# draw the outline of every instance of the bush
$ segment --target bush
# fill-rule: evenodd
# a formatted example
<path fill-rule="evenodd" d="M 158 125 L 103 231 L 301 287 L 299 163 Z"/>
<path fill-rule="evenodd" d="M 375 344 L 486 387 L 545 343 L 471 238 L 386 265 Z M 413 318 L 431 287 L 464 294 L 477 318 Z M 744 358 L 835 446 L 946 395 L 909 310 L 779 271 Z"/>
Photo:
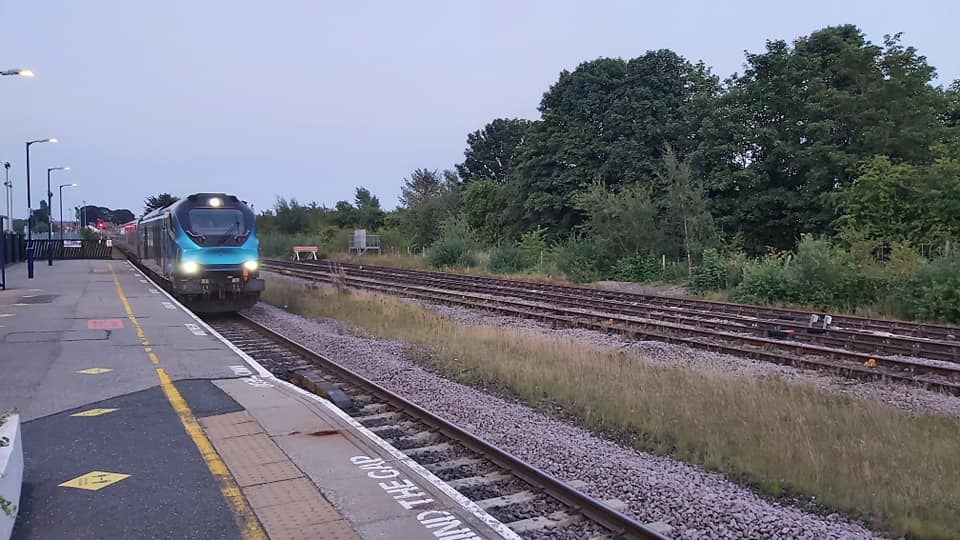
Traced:
<path fill-rule="evenodd" d="M 539 226 L 537 228 L 524 233 L 520 237 L 518 248 L 522 252 L 524 266 L 529 268 L 542 266 L 543 258 L 548 253 L 550 249 L 546 239 L 546 229 Z"/>
<path fill-rule="evenodd" d="M 317 254 L 317 258 L 327 258 L 331 252 L 346 251 L 350 231 L 338 230 L 333 236 L 333 241 L 324 242 L 324 238 L 331 235 L 307 234 L 290 235 L 278 232 L 262 233 L 257 235 L 260 245 L 261 255 L 265 257 L 279 257 L 288 258 L 292 256 L 292 246 L 316 246 L 320 249 Z"/>
<path fill-rule="evenodd" d="M 897 314 L 902 317 L 912 319 L 936 320 L 954 323 L 960 322 L 960 256 L 940 259 L 921 265 L 916 274 L 896 287 L 892 294 L 894 298 Z"/>
<path fill-rule="evenodd" d="M 727 268 L 724 260 L 716 249 L 712 248 L 706 248 L 703 253 L 701 262 L 694 269 L 691 284 L 691 289 L 695 292 L 703 292 L 709 290 L 717 290 L 722 288 L 726 285 L 727 277 Z"/>
<path fill-rule="evenodd" d="M 661 261 L 654 257 L 635 255 L 633 256 L 625 257 L 617 261 L 612 270 L 612 276 L 616 279 L 622 281 L 628 281 L 641 283 L 656 280 L 662 275 L 662 268 Z"/>
<path fill-rule="evenodd" d="M 490 250 L 487 267 L 491 272 L 502 273 L 515 273 L 524 270 L 527 266 L 522 252 L 517 246 L 501 246 Z"/>
<path fill-rule="evenodd" d="M 805 235 L 797 246 L 796 254 L 772 254 L 757 262 L 746 264 L 743 271 L 743 279 L 734 292 L 734 298 L 741 301 L 756 303 L 791 303 L 812 305 L 823 308 L 855 308 L 873 303 L 878 297 L 879 282 L 874 279 L 869 279 L 854 261 L 851 253 L 824 240 Z"/>
<path fill-rule="evenodd" d="M 467 242 L 461 239 L 455 238 L 449 239 L 441 239 L 432 244 L 427 253 L 427 261 L 429 265 L 435 268 L 452 267 L 471 267 L 476 265 L 476 258 L 468 247 Z"/>
<path fill-rule="evenodd" d="M 775 255 L 770 255 L 761 260 L 749 263 L 745 266 L 742 281 L 733 292 L 733 300 L 749 303 L 766 303 L 785 298 L 788 294 L 784 276 L 782 261 Z"/>
<path fill-rule="evenodd" d="M 583 283 L 595 281 L 600 279 L 601 274 L 597 266 L 597 257 L 596 248 L 591 242 L 577 238 L 570 238 L 564 242 L 555 246 L 550 253 L 551 264 L 555 272 L 576 283 Z"/>

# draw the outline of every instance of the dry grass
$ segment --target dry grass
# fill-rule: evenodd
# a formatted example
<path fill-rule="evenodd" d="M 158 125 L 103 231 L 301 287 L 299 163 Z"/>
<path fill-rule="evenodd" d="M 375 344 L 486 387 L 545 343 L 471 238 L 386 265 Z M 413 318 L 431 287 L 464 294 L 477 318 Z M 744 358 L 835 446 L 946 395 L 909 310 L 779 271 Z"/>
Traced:
<path fill-rule="evenodd" d="M 629 436 L 639 448 L 669 454 L 755 485 L 770 495 L 798 494 L 816 497 L 817 504 L 867 519 L 878 527 L 912 538 L 960 538 L 960 421 L 945 417 L 910 417 L 878 402 L 843 397 L 803 384 L 790 384 L 777 378 L 754 379 L 732 378 L 648 365 L 633 355 L 613 352 L 571 340 L 505 328 L 462 325 L 396 299 L 363 293 L 335 294 L 326 290 L 307 289 L 290 281 L 269 282 L 264 300 L 308 317 L 329 317 L 355 325 L 373 334 L 426 346 L 433 352 L 433 367 L 461 381 L 501 386 L 533 406 L 558 405 L 591 429 Z"/>

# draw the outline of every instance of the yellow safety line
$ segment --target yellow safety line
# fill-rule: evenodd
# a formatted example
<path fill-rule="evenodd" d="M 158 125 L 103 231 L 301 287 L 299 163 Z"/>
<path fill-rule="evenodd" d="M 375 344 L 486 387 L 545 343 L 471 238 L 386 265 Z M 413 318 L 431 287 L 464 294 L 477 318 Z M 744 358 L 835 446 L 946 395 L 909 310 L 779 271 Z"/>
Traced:
<path fill-rule="evenodd" d="M 162 367 L 156 367 L 156 373 L 162 390 L 168 401 L 178 416 L 186 432 L 194 443 L 211 473 L 219 481 L 221 493 L 229 505 L 245 540 L 266 540 L 267 536 L 256 517 L 244 498 L 238 485 L 214 447 L 206 436 L 189 406 Z M 123 305 L 128 318 L 135 329 L 151 362 L 155 365 L 159 365 L 159 359 L 153 350 L 127 299 L 116 273 L 111 263 L 107 263 L 114 281 L 117 294 Z"/>

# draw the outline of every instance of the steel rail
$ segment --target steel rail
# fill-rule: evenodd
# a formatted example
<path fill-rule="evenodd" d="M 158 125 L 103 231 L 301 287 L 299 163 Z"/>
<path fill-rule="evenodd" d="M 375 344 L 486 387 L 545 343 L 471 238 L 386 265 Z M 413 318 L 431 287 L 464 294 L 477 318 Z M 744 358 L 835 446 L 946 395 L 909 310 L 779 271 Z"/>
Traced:
<path fill-rule="evenodd" d="M 609 290 L 592 287 L 573 285 L 564 285 L 501 277 L 479 276 L 422 270 L 402 269 L 391 267 L 351 263 L 324 261 L 314 262 L 301 261 L 297 264 L 308 264 L 319 265 L 332 264 L 346 268 L 350 267 L 436 276 L 452 276 L 490 283 L 511 286 L 535 287 L 544 290 L 554 290 L 577 291 L 582 293 L 614 300 L 653 303 L 668 307 L 685 308 L 694 306 L 719 313 L 742 314 L 760 317 L 775 317 L 800 321 L 806 321 L 812 311 L 805 310 L 743 304 Z M 876 319 L 851 315 L 832 315 L 834 323 L 850 325 L 858 329 L 867 329 L 889 333 L 908 332 L 917 337 L 933 337 L 947 339 L 960 339 L 960 327 L 933 323 L 922 323 L 892 319 Z M 271 258 L 273 262 L 290 263 L 291 261 Z"/>
<path fill-rule="evenodd" d="M 328 282 L 341 278 L 349 286 L 438 303 L 443 303 L 551 322 L 559 325 L 587 328 L 604 332 L 613 332 L 641 339 L 655 340 L 786 365 L 827 371 L 849 377 L 868 379 L 895 379 L 960 396 L 960 384 L 954 381 L 960 378 L 960 368 L 955 369 L 901 360 L 879 357 L 851 351 L 832 349 L 797 343 L 788 343 L 746 335 L 731 334 L 650 321 L 637 321 L 609 314 L 547 307 L 499 298 L 493 299 L 460 292 L 453 292 L 353 277 L 337 278 L 328 272 L 304 268 L 273 270 L 281 274 L 315 281 Z M 770 352 L 771 348 L 788 349 L 796 355 L 787 356 L 780 352 Z M 751 344 L 746 347 L 715 342 L 716 340 Z M 711 340 L 705 341 L 675 334 L 692 334 Z M 795 354 L 818 355 L 823 357 L 799 356 Z M 940 377 L 928 377 L 923 374 L 932 374 Z"/>
<path fill-rule="evenodd" d="M 868 353 L 916 356 L 960 364 L 960 343 L 933 340 L 908 336 L 891 335 L 887 336 L 835 328 L 820 331 L 792 321 L 773 320 L 693 309 L 667 309 L 657 305 L 606 299 L 570 291 L 556 292 L 535 290 L 530 287 L 491 285 L 473 280 L 471 276 L 460 276 L 442 273 L 443 277 L 423 276 L 379 267 L 374 269 L 364 267 L 347 269 L 359 275 L 376 275 L 423 284 L 436 284 L 444 288 L 454 288 L 465 291 L 476 291 L 481 288 L 492 293 L 535 301 L 549 301 L 573 307 L 598 307 L 609 312 L 647 318 L 667 320 L 682 324 L 739 332 L 766 331 L 770 334 L 782 333 L 791 339 L 857 350 Z M 269 261 L 270 265 L 289 268 L 316 267 L 283 261 Z"/>
<path fill-rule="evenodd" d="M 569 507 L 572 514 L 579 514 L 609 530 L 613 538 L 669 540 L 668 538 L 598 500 L 587 495 L 501 449 L 396 394 L 359 374 L 274 330 L 240 314 L 240 319 L 254 331 L 291 350 L 305 359 L 334 372 L 366 391 L 449 438 L 478 453 L 490 461 Z"/>

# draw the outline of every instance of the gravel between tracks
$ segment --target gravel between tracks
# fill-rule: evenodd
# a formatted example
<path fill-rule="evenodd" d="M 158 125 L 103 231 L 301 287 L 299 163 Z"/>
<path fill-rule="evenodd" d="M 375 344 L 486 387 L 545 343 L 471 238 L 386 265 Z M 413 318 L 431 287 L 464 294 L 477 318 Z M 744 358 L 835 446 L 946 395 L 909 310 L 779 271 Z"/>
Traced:
<path fill-rule="evenodd" d="M 628 513 L 643 521 L 664 521 L 675 527 L 674 537 L 684 539 L 770 538 L 838 539 L 882 538 L 862 526 L 835 515 L 823 517 L 762 499 L 749 490 L 727 481 L 722 475 L 708 473 L 688 464 L 639 452 L 595 436 L 567 422 L 548 417 L 525 406 L 443 378 L 405 359 L 405 344 L 399 341 L 366 338 L 353 335 L 339 322 L 328 320 L 308 320 L 262 303 L 246 312 L 249 316 L 334 359 L 435 413 L 469 429 L 479 436 L 566 481 L 581 480 L 587 483 L 587 493 L 601 499 L 617 498 L 628 504 Z M 659 355 L 684 356 L 664 348 Z M 698 363 L 690 358 L 672 364 Z M 640 343 L 641 347 L 666 345 Z M 479 319 L 473 324 L 490 324 Z"/>
<path fill-rule="evenodd" d="M 638 341 L 625 339 L 618 336 L 584 329 L 561 328 L 552 329 L 547 325 L 528 319 L 494 315 L 462 307 L 439 305 L 402 298 L 400 299 L 434 311 L 443 316 L 464 324 L 516 328 L 557 336 L 564 336 L 616 350 L 630 351 L 651 364 L 677 367 L 704 372 L 746 377 L 777 376 L 793 382 L 812 384 L 823 389 L 865 399 L 877 399 L 899 410 L 912 414 L 940 414 L 960 418 L 960 397 L 908 386 L 901 383 L 846 378 L 828 374 L 655 341 Z"/>

